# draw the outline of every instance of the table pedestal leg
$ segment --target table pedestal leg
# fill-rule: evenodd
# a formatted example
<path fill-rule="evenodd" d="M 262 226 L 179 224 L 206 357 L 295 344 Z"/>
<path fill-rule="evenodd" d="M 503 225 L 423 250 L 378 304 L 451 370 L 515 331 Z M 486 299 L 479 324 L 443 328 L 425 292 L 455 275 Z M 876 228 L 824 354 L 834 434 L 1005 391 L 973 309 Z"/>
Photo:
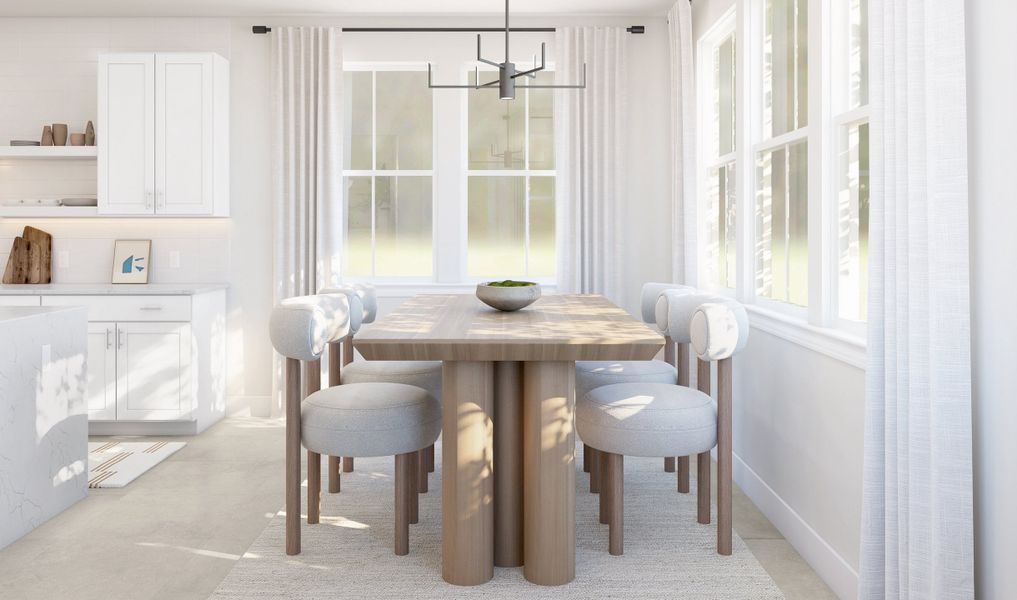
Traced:
<path fill-rule="evenodd" d="M 442 493 L 443 497 L 442 574 L 445 581 L 457 585 L 475 585 L 489 581 L 493 576 L 494 527 L 493 494 L 493 362 L 445 361 L 443 365 L 443 450 Z"/>
<path fill-rule="evenodd" d="M 494 388 L 495 392 L 494 415 L 494 527 L 495 536 L 494 565 L 501 567 L 518 567 L 523 565 L 523 478 L 522 447 L 523 367 L 521 362 L 500 361 L 494 364 Z"/>
<path fill-rule="evenodd" d="M 525 553 L 524 576 L 531 582 L 543 585 L 560 585 L 573 581 L 575 574 L 575 503 L 574 362 L 552 361 L 546 362 L 526 362 L 524 368 L 524 412 L 523 416 L 524 444 L 524 541 Z"/>

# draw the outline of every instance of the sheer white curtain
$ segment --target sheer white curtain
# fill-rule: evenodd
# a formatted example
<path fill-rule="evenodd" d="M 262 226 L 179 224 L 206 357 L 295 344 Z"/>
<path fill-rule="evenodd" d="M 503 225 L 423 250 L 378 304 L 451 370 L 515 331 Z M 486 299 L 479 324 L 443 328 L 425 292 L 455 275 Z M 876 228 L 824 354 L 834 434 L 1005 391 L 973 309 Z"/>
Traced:
<path fill-rule="evenodd" d="M 273 248 L 274 302 L 293 296 L 315 293 L 320 287 L 338 283 L 340 273 L 343 223 L 342 196 L 342 111 L 343 89 L 341 30 L 336 27 L 274 27 L 272 34 L 272 91 L 273 95 L 272 150 Z M 277 364 L 272 412 L 277 414 L 282 405 L 278 385 L 280 368 Z"/>
<path fill-rule="evenodd" d="M 973 598 L 973 535 L 967 153 L 964 3 L 953 0 L 871 0 L 871 134 L 870 285 L 863 515 L 860 566 L 860 597 L 866 599 Z"/>
<path fill-rule="evenodd" d="M 627 204 L 623 177 L 626 171 L 625 126 L 627 32 L 621 27 L 559 27 L 556 34 L 556 83 L 582 82 L 584 62 L 587 66 L 587 86 L 585 90 L 560 90 L 556 92 L 554 113 L 557 175 L 556 182 L 556 233 L 559 247 L 557 269 L 559 290 L 567 292 L 600 293 L 617 302 L 621 300 L 620 223 Z"/>
<path fill-rule="evenodd" d="M 672 259 L 673 281 L 696 286 L 697 258 L 697 206 L 696 199 L 695 84 L 693 48 L 691 22 L 691 3 L 686 0 L 678 0 L 668 12 L 668 22 L 670 49 L 671 101 L 671 154 L 672 171 L 671 186 L 672 208 Z"/>

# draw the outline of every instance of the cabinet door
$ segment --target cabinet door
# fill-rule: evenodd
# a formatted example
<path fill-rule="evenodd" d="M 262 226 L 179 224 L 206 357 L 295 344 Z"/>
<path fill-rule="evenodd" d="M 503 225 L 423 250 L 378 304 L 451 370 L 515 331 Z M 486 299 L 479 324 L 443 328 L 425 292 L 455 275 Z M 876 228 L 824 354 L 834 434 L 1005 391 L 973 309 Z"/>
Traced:
<path fill-rule="evenodd" d="M 179 420 L 192 418 L 192 404 L 190 364 L 191 360 L 190 327 L 185 323 L 117 323 L 117 420 Z"/>
<path fill-rule="evenodd" d="M 88 324 L 87 347 L 87 384 L 86 389 L 88 416 L 90 420 L 116 420 L 116 352 L 114 347 L 115 339 L 115 324 L 108 322 L 92 322 Z"/>
<path fill-rule="evenodd" d="M 154 213 L 155 187 L 154 139 L 155 117 L 155 54 L 108 54 L 100 56 L 98 68 L 98 124 L 97 133 L 98 159 L 98 213 L 103 214 L 149 214 Z"/>
<path fill-rule="evenodd" d="M 213 147 L 214 69 L 212 54 L 156 54 L 156 213 L 161 214 L 188 215 L 212 215 L 214 207 L 213 183 L 214 159 Z"/>

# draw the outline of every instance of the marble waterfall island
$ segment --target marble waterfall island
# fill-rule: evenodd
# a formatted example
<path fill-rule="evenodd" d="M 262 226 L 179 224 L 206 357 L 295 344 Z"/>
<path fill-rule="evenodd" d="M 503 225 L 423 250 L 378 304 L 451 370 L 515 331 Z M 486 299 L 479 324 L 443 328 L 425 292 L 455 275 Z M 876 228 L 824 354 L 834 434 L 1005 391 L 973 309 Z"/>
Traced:
<path fill-rule="evenodd" d="M 85 400 L 87 348 L 87 317 L 85 307 L 36 307 L 0 307 L 0 548 L 5 547 L 86 496 L 87 484 L 87 445 L 88 425 Z"/>

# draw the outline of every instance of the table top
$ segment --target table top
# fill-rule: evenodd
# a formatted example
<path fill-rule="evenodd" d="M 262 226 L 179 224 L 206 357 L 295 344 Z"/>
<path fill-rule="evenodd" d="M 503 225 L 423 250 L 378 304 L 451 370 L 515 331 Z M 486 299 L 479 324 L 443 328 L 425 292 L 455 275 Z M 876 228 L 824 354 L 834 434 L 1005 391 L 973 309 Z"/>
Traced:
<path fill-rule="evenodd" d="M 527 308 L 514 312 L 497 311 L 485 305 L 473 295 L 419 295 L 404 303 L 397 310 L 373 324 L 364 327 L 355 337 L 354 346 L 367 360 L 549 361 L 602 360 L 648 360 L 653 358 L 665 342 L 662 336 L 602 296 L 596 295 L 546 295 Z"/>

